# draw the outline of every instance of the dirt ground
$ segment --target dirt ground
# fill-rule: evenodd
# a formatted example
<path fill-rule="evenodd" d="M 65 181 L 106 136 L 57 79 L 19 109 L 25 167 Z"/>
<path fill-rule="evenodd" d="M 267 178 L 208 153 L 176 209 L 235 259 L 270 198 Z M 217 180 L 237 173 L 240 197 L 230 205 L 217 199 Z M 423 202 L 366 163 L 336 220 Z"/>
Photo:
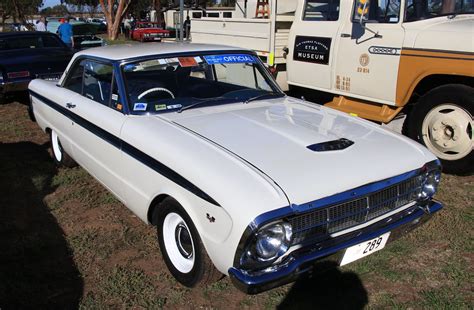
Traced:
<path fill-rule="evenodd" d="M 50 156 L 48 137 L 27 117 L 26 106 L 18 103 L 0 105 L 0 309 L 33 308 L 78 308 L 99 309 L 103 308 L 256 309 L 289 308 L 310 309 L 343 308 L 347 309 L 380 308 L 472 309 L 474 305 L 473 283 L 473 222 L 474 176 L 461 177 L 444 175 L 437 198 L 445 204 L 445 208 L 423 227 L 364 260 L 254 296 L 245 295 L 239 291 L 225 278 L 211 286 L 188 289 L 177 283 L 166 269 L 157 245 L 155 228 L 146 226 L 81 168 L 65 169 L 55 167 Z"/>

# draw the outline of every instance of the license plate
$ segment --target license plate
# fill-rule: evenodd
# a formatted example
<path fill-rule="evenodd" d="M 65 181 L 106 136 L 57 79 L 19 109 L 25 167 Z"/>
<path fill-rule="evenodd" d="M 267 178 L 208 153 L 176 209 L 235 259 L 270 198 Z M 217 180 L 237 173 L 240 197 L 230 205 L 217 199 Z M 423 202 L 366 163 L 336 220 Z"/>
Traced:
<path fill-rule="evenodd" d="M 389 232 L 375 238 L 347 248 L 342 260 L 340 264 L 342 266 L 352 262 L 369 255 L 380 250 L 384 248 L 389 238 L 390 232 Z"/>

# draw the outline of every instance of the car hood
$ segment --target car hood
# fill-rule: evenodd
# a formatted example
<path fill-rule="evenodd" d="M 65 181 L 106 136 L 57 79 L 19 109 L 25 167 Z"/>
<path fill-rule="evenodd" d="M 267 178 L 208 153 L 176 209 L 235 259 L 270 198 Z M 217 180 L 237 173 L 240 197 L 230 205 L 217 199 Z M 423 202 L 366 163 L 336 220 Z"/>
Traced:
<path fill-rule="evenodd" d="M 331 195 L 422 167 L 425 162 L 436 159 L 424 147 L 400 135 L 385 130 L 374 124 L 319 105 L 313 105 L 291 98 L 282 98 L 246 104 L 236 104 L 187 110 L 181 113 L 170 113 L 159 116 L 191 131 L 209 141 L 223 147 L 257 168 L 277 183 L 286 194 L 291 203 L 300 204 Z M 307 148 L 311 145 L 337 140 L 342 138 L 352 140 L 354 144 L 342 150 L 318 152 Z"/>
<path fill-rule="evenodd" d="M 99 27 L 99 25 L 98 24 L 86 23 L 79 23 L 77 24 L 73 24 L 72 27 L 73 29 L 73 33 L 75 36 L 80 35 L 96 35 L 98 31 Z"/>
<path fill-rule="evenodd" d="M 426 25 L 421 31 L 416 31 L 417 33 L 414 48 L 419 48 L 443 50 L 452 50 L 460 52 L 472 52 L 473 47 L 472 34 L 474 26 L 474 15 L 459 15 L 454 18 L 446 17 L 433 18 L 425 21 Z"/>

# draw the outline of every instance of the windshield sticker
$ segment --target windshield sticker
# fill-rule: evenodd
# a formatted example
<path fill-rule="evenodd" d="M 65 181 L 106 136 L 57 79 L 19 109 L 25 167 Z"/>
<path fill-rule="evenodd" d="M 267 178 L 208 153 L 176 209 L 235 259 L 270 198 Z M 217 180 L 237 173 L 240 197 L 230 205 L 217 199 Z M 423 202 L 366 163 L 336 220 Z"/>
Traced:
<path fill-rule="evenodd" d="M 132 64 L 129 64 L 124 66 L 124 71 L 127 72 L 131 72 L 135 70 L 136 69 L 136 65 Z"/>
<path fill-rule="evenodd" d="M 147 103 L 135 103 L 134 105 L 134 109 L 132 110 L 137 111 L 146 111 L 147 107 Z"/>
<path fill-rule="evenodd" d="M 178 63 L 178 61 L 179 63 L 178 58 L 169 58 L 165 59 L 165 60 L 167 64 L 174 63 Z"/>
<path fill-rule="evenodd" d="M 197 61 L 195 62 L 201 63 L 202 61 L 201 57 L 197 56 L 193 58 Z"/>
<path fill-rule="evenodd" d="M 194 67 L 199 65 L 197 61 L 196 61 L 194 57 L 179 57 L 179 63 L 181 66 L 182 67 Z"/>
<path fill-rule="evenodd" d="M 118 99 L 118 95 L 116 94 L 112 94 L 111 98 L 113 99 L 111 100 L 117 101 Z"/>
<path fill-rule="evenodd" d="M 155 107 L 155 111 L 159 111 L 168 109 L 167 108 L 167 105 L 165 104 L 156 104 Z"/>
<path fill-rule="evenodd" d="M 180 104 L 176 104 L 174 105 L 168 105 L 167 108 L 169 110 L 173 109 L 177 109 L 182 108 L 182 105 Z"/>
<path fill-rule="evenodd" d="M 218 55 L 204 56 L 204 57 L 206 61 L 209 65 L 221 64 L 232 63 L 255 63 L 256 61 L 254 57 L 250 55 L 242 54 L 229 54 L 227 55 Z"/>

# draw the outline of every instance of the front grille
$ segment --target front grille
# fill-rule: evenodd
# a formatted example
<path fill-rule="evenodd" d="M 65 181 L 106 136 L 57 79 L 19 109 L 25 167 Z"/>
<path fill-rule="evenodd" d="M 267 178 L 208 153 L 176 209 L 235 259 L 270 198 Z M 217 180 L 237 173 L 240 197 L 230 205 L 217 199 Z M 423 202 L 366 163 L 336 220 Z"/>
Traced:
<path fill-rule="evenodd" d="M 293 228 L 293 244 L 297 244 L 304 243 L 325 237 L 329 235 L 367 222 L 403 206 L 415 201 L 421 186 L 419 178 L 415 177 L 397 184 L 387 187 L 379 191 L 368 194 L 368 195 L 334 205 L 322 208 L 289 218 L 289 221 Z"/>

